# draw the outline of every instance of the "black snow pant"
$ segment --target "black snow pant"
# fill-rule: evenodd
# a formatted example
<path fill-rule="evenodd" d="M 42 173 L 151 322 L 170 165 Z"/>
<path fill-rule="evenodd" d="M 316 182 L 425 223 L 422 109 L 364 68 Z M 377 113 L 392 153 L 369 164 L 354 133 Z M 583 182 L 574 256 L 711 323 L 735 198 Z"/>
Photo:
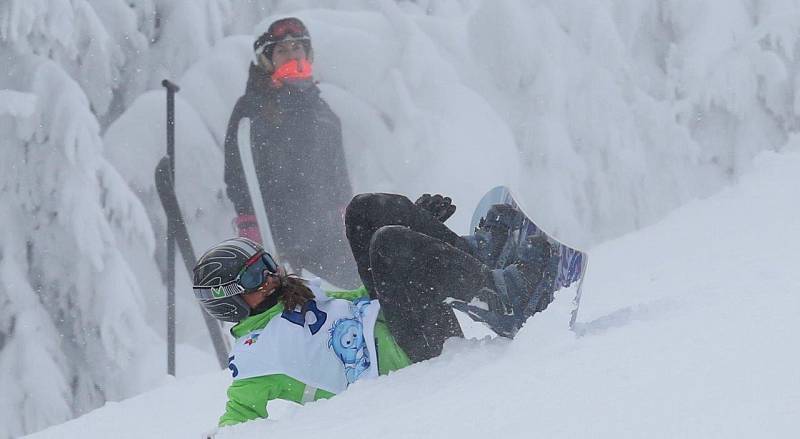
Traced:
<path fill-rule="evenodd" d="M 464 240 L 427 212 L 413 204 L 409 199 L 399 194 L 358 194 L 348 206 L 345 219 L 347 236 L 362 280 L 372 299 L 379 299 L 385 320 L 396 341 L 414 363 L 439 356 L 446 338 L 464 336 L 451 307 L 445 303 L 447 297 L 468 302 L 484 288 L 490 288 L 490 268 L 468 253 Z"/>

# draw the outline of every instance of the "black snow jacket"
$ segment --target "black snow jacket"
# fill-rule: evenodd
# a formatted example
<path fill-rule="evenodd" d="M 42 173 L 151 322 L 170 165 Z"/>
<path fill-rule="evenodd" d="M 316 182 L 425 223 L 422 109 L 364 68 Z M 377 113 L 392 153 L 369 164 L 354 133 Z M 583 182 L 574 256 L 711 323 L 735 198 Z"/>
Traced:
<path fill-rule="evenodd" d="M 254 214 L 240 155 L 238 141 L 238 126 L 241 118 L 251 118 L 250 140 L 257 177 L 278 253 L 283 262 L 288 262 L 297 273 L 302 267 L 340 287 L 352 287 L 359 284 L 355 264 L 345 237 L 342 212 L 353 196 L 343 149 L 340 120 L 321 97 L 319 88 L 311 81 L 284 85 L 280 87 L 257 86 L 259 70 L 252 65 L 246 92 L 237 102 L 230 118 L 225 139 L 225 178 L 227 193 L 239 215 Z"/>

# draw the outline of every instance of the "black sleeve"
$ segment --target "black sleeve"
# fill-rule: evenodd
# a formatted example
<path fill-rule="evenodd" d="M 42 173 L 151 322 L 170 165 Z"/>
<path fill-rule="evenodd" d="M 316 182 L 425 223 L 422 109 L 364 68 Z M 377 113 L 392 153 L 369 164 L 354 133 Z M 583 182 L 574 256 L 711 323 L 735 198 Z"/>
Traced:
<path fill-rule="evenodd" d="M 226 186 L 226 191 L 229 199 L 233 202 L 237 215 L 248 214 L 254 213 L 240 154 L 238 143 L 238 129 L 239 123 L 242 118 L 248 117 L 247 103 L 246 96 L 242 96 L 237 102 L 230 117 L 226 133 L 224 145 L 224 179 Z"/>

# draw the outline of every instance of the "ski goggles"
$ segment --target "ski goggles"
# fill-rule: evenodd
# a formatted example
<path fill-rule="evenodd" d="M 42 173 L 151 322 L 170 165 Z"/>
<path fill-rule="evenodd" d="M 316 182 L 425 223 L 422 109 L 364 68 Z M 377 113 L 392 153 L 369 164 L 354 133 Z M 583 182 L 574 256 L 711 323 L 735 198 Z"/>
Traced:
<path fill-rule="evenodd" d="M 252 60 L 255 65 L 259 65 L 270 70 L 272 69 L 270 60 L 267 56 L 266 52 L 269 47 L 278 43 L 272 42 L 259 47 L 253 52 L 254 59 Z M 305 37 L 300 38 L 288 37 L 278 42 L 281 43 L 286 42 L 297 41 L 303 43 L 309 41 L 309 38 Z"/>
<path fill-rule="evenodd" d="M 217 299 L 255 291 L 266 281 L 269 276 L 277 274 L 278 270 L 278 266 L 270 254 L 266 252 L 260 252 L 247 261 L 235 279 L 218 286 L 211 287 L 203 286 L 194 286 L 193 290 L 196 298 L 202 300 Z"/>
<path fill-rule="evenodd" d="M 271 40 L 274 41 L 283 40 L 288 37 L 296 39 L 308 39 L 304 26 L 297 20 L 290 18 L 279 21 L 272 25 L 270 30 Z"/>
<path fill-rule="evenodd" d="M 310 41 L 310 37 L 305 31 L 303 25 L 295 20 L 288 19 L 277 23 L 272 27 L 271 31 L 259 38 L 254 48 L 256 56 L 263 53 L 269 47 L 280 42 L 289 41 L 297 41 L 306 42 Z"/>

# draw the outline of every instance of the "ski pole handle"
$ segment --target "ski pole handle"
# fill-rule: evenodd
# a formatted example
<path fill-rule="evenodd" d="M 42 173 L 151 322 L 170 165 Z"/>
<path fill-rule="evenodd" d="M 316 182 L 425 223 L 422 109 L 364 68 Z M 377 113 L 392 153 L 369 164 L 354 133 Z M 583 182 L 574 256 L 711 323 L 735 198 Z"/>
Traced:
<path fill-rule="evenodd" d="M 180 87 L 176 84 L 172 82 L 167 79 L 163 79 L 161 83 L 163 87 L 167 88 L 168 92 L 175 93 L 179 91 Z"/>
<path fill-rule="evenodd" d="M 167 79 L 162 80 L 162 84 L 167 90 L 166 110 L 167 136 L 167 155 L 170 160 L 170 169 L 171 177 L 174 182 L 175 176 L 175 169 L 174 165 L 175 157 L 174 145 L 175 141 L 175 93 L 179 91 L 180 87 Z"/>

